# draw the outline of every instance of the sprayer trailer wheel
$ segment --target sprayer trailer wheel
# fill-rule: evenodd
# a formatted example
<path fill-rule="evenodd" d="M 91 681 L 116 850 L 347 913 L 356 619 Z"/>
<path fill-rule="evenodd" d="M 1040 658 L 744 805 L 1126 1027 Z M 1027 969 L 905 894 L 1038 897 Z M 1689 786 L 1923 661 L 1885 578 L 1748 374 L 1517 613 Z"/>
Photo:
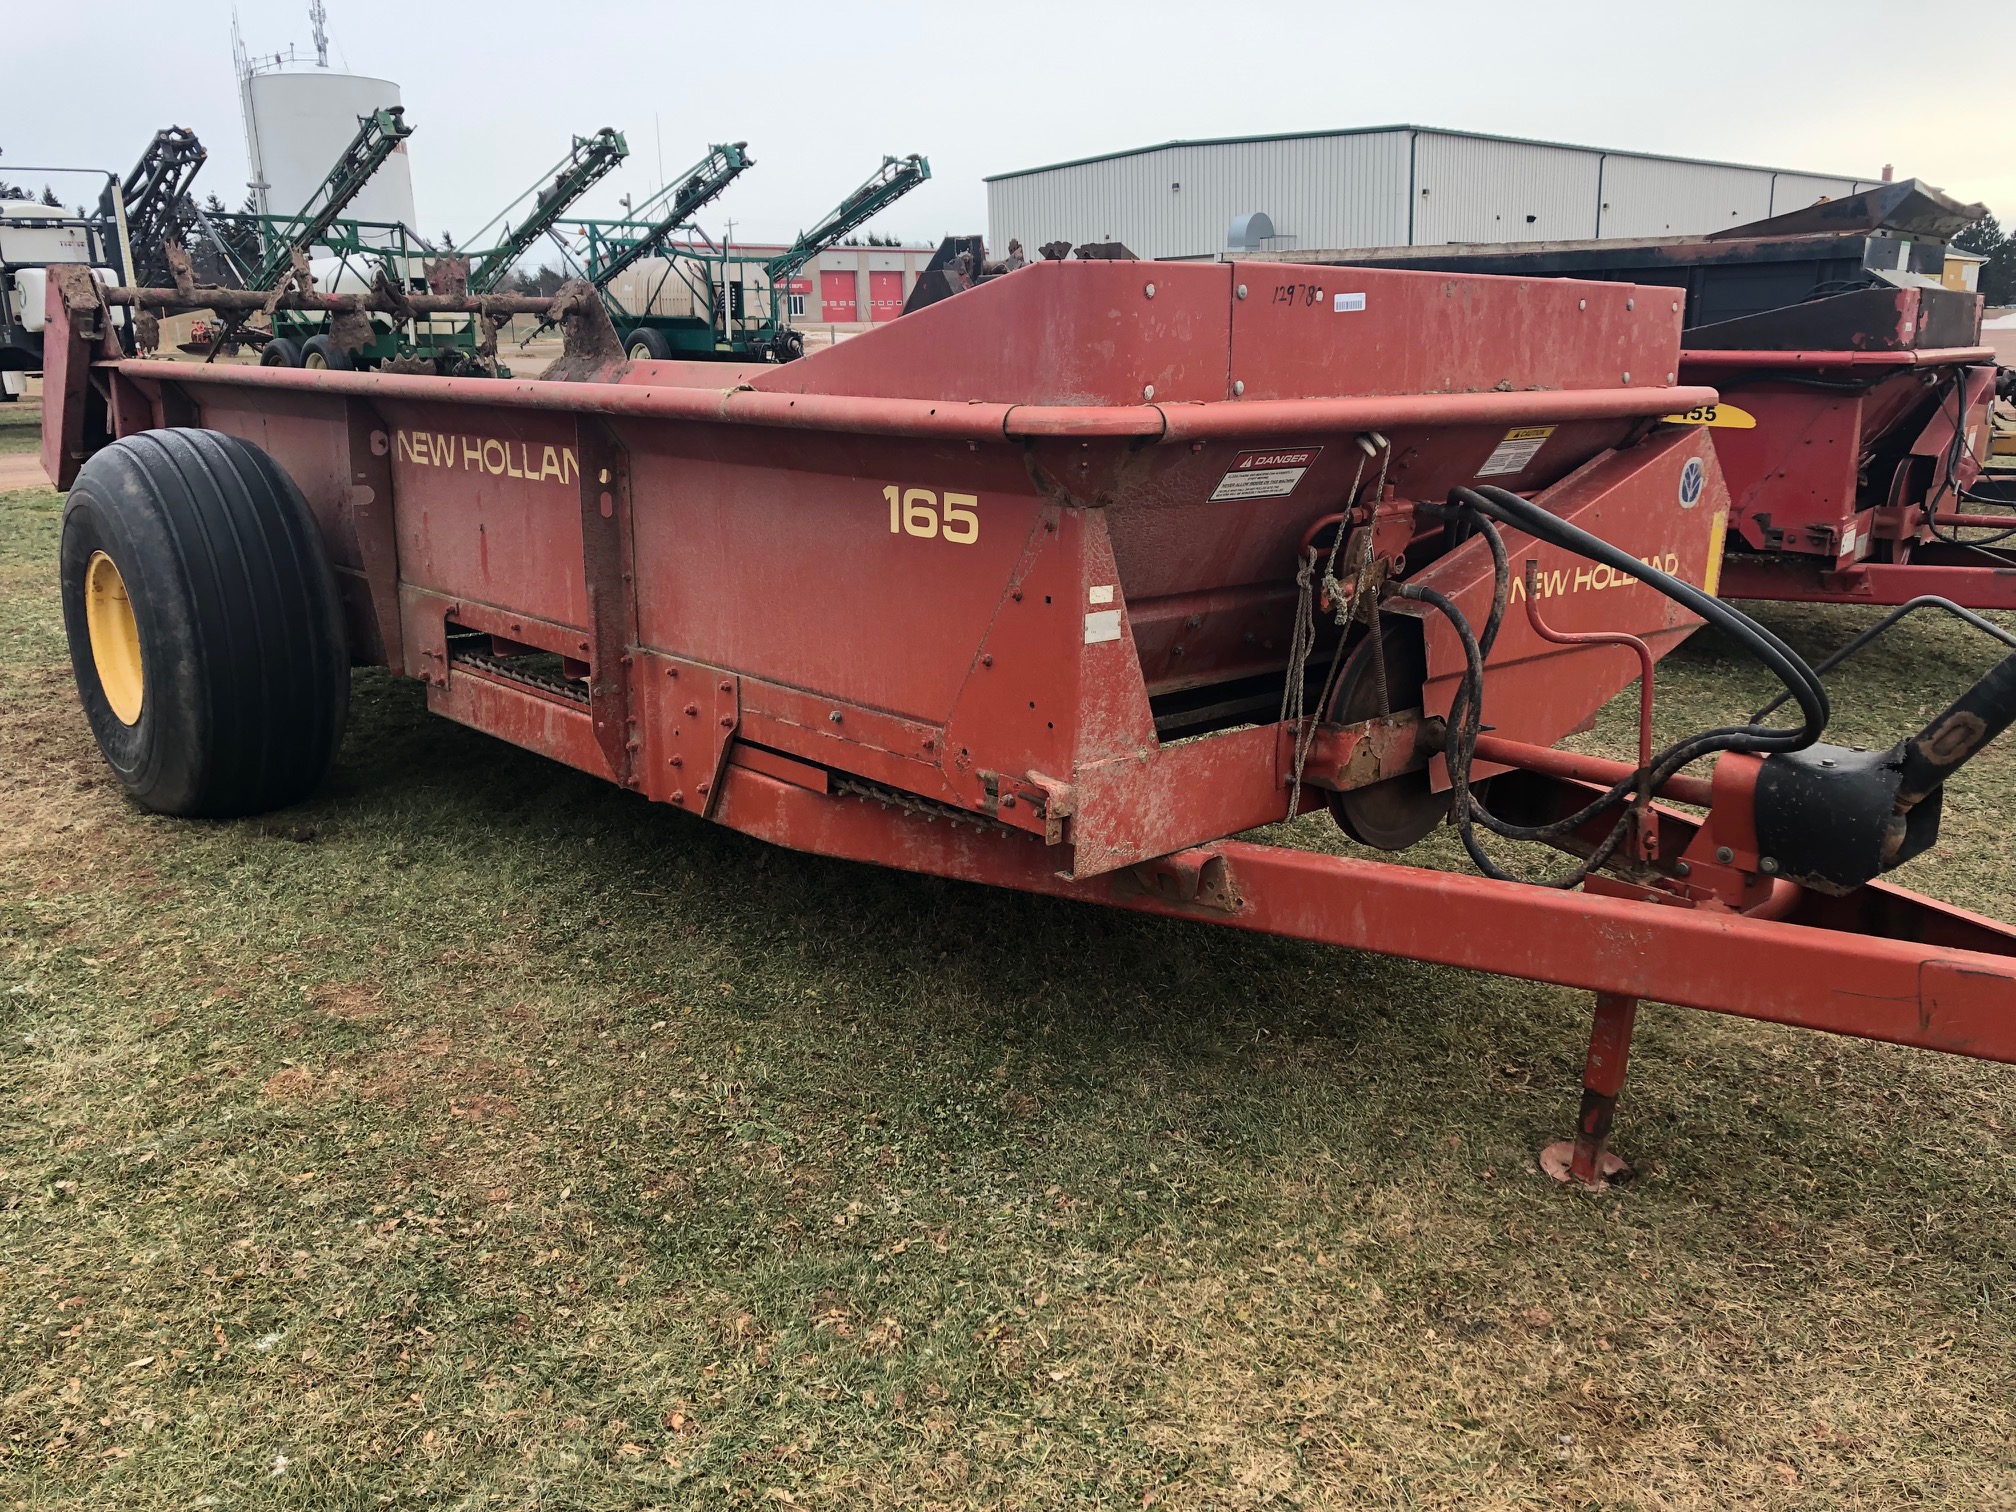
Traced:
<path fill-rule="evenodd" d="M 312 370 L 326 370 L 347 371 L 355 367 L 351 354 L 335 343 L 329 333 L 320 333 L 309 338 L 303 345 L 301 367 Z"/>
<path fill-rule="evenodd" d="M 625 343 L 626 356 L 633 361 L 659 361 L 670 360 L 673 354 L 670 342 L 662 331 L 649 327 L 640 327 L 630 333 Z"/>
<path fill-rule="evenodd" d="M 102 754 L 128 792 L 146 808 L 177 815 L 223 817 L 261 812 L 299 802 L 319 785 L 342 738 L 349 692 L 349 664 L 337 590 L 320 529 L 298 489 L 262 450 L 243 440 L 205 429 L 162 429 L 127 437 L 96 453 L 80 471 L 64 510 L 60 557 L 62 603 L 72 665 L 84 712 Z"/>

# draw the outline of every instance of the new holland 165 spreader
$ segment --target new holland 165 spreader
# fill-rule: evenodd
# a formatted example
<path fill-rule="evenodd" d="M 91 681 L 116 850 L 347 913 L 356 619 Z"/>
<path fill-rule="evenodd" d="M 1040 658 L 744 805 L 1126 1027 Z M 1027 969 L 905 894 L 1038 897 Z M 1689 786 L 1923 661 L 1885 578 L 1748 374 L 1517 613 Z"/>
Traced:
<path fill-rule="evenodd" d="M 425 683 L 431 709 L 696 815 L 800 850 L 1591 989 L 1598 995 L 1579 1130 L 1547 1158 L 1586 1182 L 1617 1169 L 1604 1147 L 1640 997 L 1995 1059 L 2016 1059 L 2016 931 L 1875 880 L 1935 840 L 1942 782 L 2016 715 L 2016 656 L 1884 752 L 1825 744 L 1826 692 L 1784 643 L 1714 597 L 1731 503 L 1707 431 L 1660 421 L 1716 398 L 1680 385 L 1676 302 L 1629 285 L 1254 264 L 1047 263 L 1026 268 L 807 359 L 781 366 L 625 362 L 597 302 L 578 288 L 536 305 L 567 332 L 568 352 L 542 381 L 303 371 L 122 359 L 106 303 L 166 308 L 190 295 L 52 279 L 44 464 L 69 493 L 61 552 L 65 610 L 81 701 L 105 757 L 139 802 L 173 814 L 241 814 L 306 796 L 336 752 L 352 663 L 380 664 Z M 1621 764 L 1553 749 L 1635 679 L 1648 717 L 1654 661 L 1707 621 L 1782 680 L 1797 718 L 1705 730 Z M 1451 824 L 1483 876 L 1228 838 L 1323 806 L 1364 845 L 1396 852 Z M 1499 858 L 1537 841 L 1560 871 L 1533 886 Z"/>

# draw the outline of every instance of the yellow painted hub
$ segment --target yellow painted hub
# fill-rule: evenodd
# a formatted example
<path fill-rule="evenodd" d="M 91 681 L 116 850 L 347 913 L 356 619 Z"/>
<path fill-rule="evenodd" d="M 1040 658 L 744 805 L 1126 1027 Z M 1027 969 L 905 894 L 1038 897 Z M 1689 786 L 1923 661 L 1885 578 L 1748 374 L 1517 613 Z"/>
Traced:
<path fill-rule="evenodd" d="M 112 712 L 126 725 L 137 724 L 143 706 L 145 686 L 137 626 L 122 576 L 112 559 L 102 551 L 93 553 L 86 568 L 85 595 L 86 622 L 95 671 Z"/>
<path fill-rule="evenodd" d="M 307 369 L 316 370 L 326 369 L 328 365 L 325 356 L 319 349 L 305 354 L 303 360 L 303 367 Z"/>

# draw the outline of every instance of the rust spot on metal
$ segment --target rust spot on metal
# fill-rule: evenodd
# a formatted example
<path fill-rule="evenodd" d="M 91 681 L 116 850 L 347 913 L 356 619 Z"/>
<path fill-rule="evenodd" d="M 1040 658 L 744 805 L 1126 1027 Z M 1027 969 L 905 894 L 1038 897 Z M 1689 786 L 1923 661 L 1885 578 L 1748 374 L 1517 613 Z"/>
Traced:
<path fill-rule="evenodd" d="M 416 312 L 410 302 L 408 292 L 399 284 L 387 277 L 386 270 L 382 267 L 377 270 L 372 283 L 372 291 L 383 307 L 403 325 L 415 318 Z"/>
<path fill-rule="evenodd" d="M 1957 710 L 1946 720 L 1933 724 L 1913 743 L 1919 755 L 1941 767 L 1955 766 L 1967 759 L 1987 738 L 1987 726 L 1980 716 L 1968 710 Z"/>
<path fill-rule="evenodd" d="M 340 349 L 349 353 L 355 353 L 370 345 L 375 338 L 375 331 L 368 317 L 358 312 L 346 311 L 333 315 L 330 327 L 330 340 Z"/>
<path fill-rule="evenodd" d="M 49 281 L 58 291 L 64 306 L 81 335 L 96 337 L 103 328 L 95 322 L 105 313 L 106 304 L 100 284 L 87 264 L 53 264 L 48 270 Z"/>

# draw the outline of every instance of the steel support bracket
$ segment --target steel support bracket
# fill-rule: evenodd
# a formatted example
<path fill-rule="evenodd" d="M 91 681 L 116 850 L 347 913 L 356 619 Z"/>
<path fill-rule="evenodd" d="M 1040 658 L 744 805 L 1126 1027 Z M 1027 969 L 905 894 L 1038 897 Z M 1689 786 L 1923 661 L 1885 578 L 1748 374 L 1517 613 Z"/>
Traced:
<path fill-rule="evenodd" d="M 1423 720 L 1420 709 L 1412 709 L 1347 725 L 1317 725 L 1305 758 L 1302 780 L 1305 785 L 1336 791 L 1352 791 L 1426 766 L 1431 752 L 1440 746 L 1444 722 L 1439 716 Z M 1282 726 L 1292 737 L 1283 742 L 1282 786 L 1287 786 L 1293 775 L 1292 726 Z"/>
<path fill-rule="evenodd" d="M 590 709 L 596 739 L 610 767 L 627 787 L 639 787 L 635 757 L 638 737 L 632 704 L 631 652 L 636 639 L 629 505 L 630 470 L 627 450 L 605 424 L 593 416 L 578 417 L 583 568 L 589 614 Z"/>
<path fill-rule="evenodd" d="M 1028 782 L 1043 795 L 1044 840 L 1047 846 L 1061 845 L 1065 838 L 1065 821 L 1076 813 L 1076 787 L 1069 783 L 1030 769 L 1025 775 Z"/>
<path fill-rule="evenodd" d="M 719 800 L 723 773 L 741 723 L 740 679 L 727 671 L 655 652 L 635 652 L 630 669 L 637 695 L 634 706 L 637 722 L 628 754 L 633 761 L 633 784 L 650 797 L 710 818 Z"/>
<path fill-rule="evenodd" d="M 349 398 L 344 401 L 347 436 L 347 480 L 341 506 L 354 533 L 376 632 L 377 646 L 359 646 L 360 651 L 374 652 L 381 664 L 396 670 L 404 667 L 403 632 L 400 610 L 398 554 L 392 477 L 391 430 L 368 400 Z"/>
<path fill-rule="evenodd" d="M 1239 902 L 1229 864 L 1223 856 L 1207 849 L 1190 849 L 1133 866 L 1123 873 L 1140 891 L 1168 902 L 1229 913 L 1237 911 Z"/>

